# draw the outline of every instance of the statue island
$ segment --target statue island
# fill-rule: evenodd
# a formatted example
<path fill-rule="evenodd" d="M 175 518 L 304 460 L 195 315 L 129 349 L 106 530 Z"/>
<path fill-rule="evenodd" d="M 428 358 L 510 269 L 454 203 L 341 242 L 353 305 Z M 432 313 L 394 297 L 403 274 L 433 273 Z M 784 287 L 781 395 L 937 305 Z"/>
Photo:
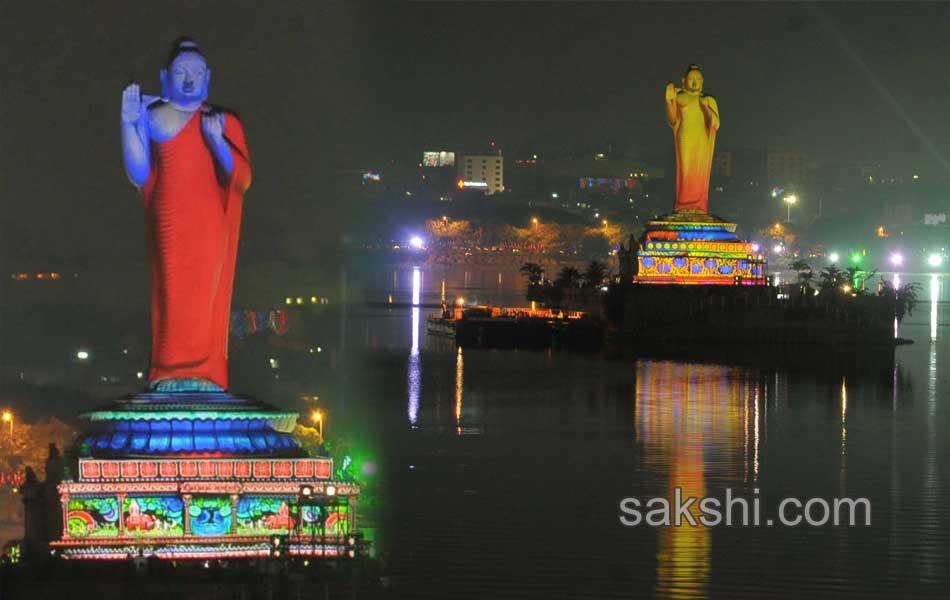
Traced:
<path fill-rule="evenodd" d="M 131 182 L 140 190 L 146 219 L 151 278 L 151 362 L 147 389 L 81 416 L 89 423 L 76 448 L 75 480 L 68 476 L 58 487 L 62 523 L 47 523 L 53 553 L 65 559 L 123 560 L 135 556 L 200 560 L 280 556 L 353 557 L 357 550 L 355 512 L 359 486 L 351 480 L 335 480 L 332 460 L 323 453 L 309 454 L 293 436 L 299 414 L 228 392 L 228 326 L 243 198 L 251 182 L 251 165 L 241 122 L 233 112 L 207 103 L 211 71 L 203 53 L 191 38 L 176 41 L 161 73 L 161 96 L 145 96 L 137 83 L 129 84 L 122 93 L 120 124 L 125 169 Z"/>
<path fill-rule="evenodd" d="M 716 136 L 720 126 L 719 108 L 715 98 L 703 92 L 704 80 L 700 68 L 694 63 L 687 68 L 680 88 L 671 83 L 666 85 L 665 100 L 666 118 L 673 132 L 677 167 L 674 212 L 648 222 L 637 253 L 637 270 L 634 280 L 639 283 L 664 284 L 741 284 L 760 285 L 766 283 L 762 258 L 754 253 L 751 244 L 739 240 L 735 234 L 736 224 L 725 221 L 708 213 L 708 193 Z"/>

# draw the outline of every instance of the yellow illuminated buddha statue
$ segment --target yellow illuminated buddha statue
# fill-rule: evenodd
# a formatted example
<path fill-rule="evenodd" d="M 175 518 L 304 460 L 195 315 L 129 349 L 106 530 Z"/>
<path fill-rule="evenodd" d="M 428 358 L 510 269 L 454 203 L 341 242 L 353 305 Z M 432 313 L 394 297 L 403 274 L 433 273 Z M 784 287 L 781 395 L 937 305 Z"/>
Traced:
<path fill-rule="evenodd" d="M 667 84 L 665 98 L 667 119 L 673 130 L 677 162 L 676 197 L 674 210 L 708 213 L 708 190 L 716 135 L 720 125 L 718 105 L 713 97 L 703 93 L 704 78 L 698 65 L 690 64 L 682 80 L 682 88 L 676 87 L 672 82 Z"/>
<path fill-rule="evenodd" d="M 673 212 L 648 221 L 637 251 L 637 266 L 629 268 L 636 283 L 668 284 L 764 285 L 768 283 L 762 258 L 754 252 L 752 243 L 740 240 L 736 233 L 737 225 L 708 213 L 709 184 L 716 136 L 720 126 L 719 108 L 713 97 L 703 93 L 703 76 L 698 66 L 692 63 L 687 69 L 682 81 L 682 89 L 669 82 L 665 90 L 666 117 L 673 130 L 677 163 L 676 196 Z"/>

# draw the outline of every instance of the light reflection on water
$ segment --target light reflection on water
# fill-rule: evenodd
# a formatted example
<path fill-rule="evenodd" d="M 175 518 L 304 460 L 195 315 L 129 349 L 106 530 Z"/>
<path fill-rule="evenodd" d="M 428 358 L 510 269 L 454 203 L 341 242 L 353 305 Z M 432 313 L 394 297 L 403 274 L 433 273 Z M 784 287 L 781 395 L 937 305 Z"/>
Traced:
<path fill-rule="evenodd" d="M 458 347 L 456 360 L 455 383 L 455 408 L 456 430 L 458 435 L 462 435 L 462 414 L 463 404 L 464 382 L 464 364 L 463 351 L 462 347 Z"/>
<path fill-rule="evenodd" d="M 932 274 L 930 280 L 930 339 L 935 342 L 937 337 L 938 315 L 938 304 L 940 293 L 940 282 L 937 274 Z"/>
<path fill-rule="evenodd" d="M 418 419 L 419 399 L 421 381 L 420 372 L 419 340 L 421 332 L 420 313 L 421 309 L 420 304 L 422 277 L 420 269 L 416 266 L 413 270 L 412 281 L 411 333 L 411 344 L 409 354 L 407 379 L 408 403 L 407 413 L 410 425 L 415 427 Z"/>
<path fill-rule="evenodd" d="M 419 303 L 453 302 L 457 298 L 464 298 L 470 303 L 487 303 L 510 306 L 526 306 L 524 277 L 518 271 L 519 265 L 514 267 L 442 266 L 419 266 L 378 271 L 361 272 L 354 274 L 357 279 L 356 285 L 367 298 L 376 301 L 386 299 L 390 294 L 395 302 L 409 302 L 414 292 L 415 274 L 417 270 L 422 274 L 419 290 Z"/>
<path fill-rule="evenodd" d="M 849 366 L 795 367 L 779 363 L 768 369 L 680 361 L 614 360 L 546 352 L 463 350 L 439 351 L 425 338 L 425 323 L 407 314 L 422 349 L 409 352 L 411 398 L 416 397 L 416 427 L 398 444 L 416 467 L 412 503 L 429 502 L 424 515 L 402 516 L 396 561 L 403 589 L 415 596 L 495 597 L 655 597 L 668 598 L 824 596 L 847 590 L 854 597 L 895 597 L 909 585 L 919 597 L 948 576 L 939 566 L 950 561 L 949 510 L 939 499 L 947 493 L 948 467 L 938 459 L 946 453 L 947 412 L 940 409 L 939 369 L 947 367 L 939 327 L 949 319 L 939 296 L 943 278 L 929 277 L 929 309 L 904 320 L 901 335 L 918 343 L 900 348 L 884 377 Z M 869 496 L 875 511 L 871 528 L 667 528 L 630 531 L 617 525 L 616 504 L 623 497 L 673 496 L 678 486 L 684 495 L 723 497 L 726 487 L 747 497 L 761 487 L 764 511 L 774 510 L 779 497 Z M 443 393 L 454 400 L 454 411 L 437 411 Z M 572 525 L 584 513 L 580 530 Z M 582 546 L 583 557 L 570 550 Z"/>
<path fill-rule="evenodd" d="M 704 451 L 724 442 L 728 451 L 737 452 L 748 437 L 740 434 L 739 423 L 747 423 L 746 406 L 739 380 L 727 378 L 727 369 L 720 367 L 640 360 L 636 366 L 636 431 L 647 465 L 668 467 L 668 484 L 664 497 L 674 498 L 678 487 L 682 496 L 704 498 L 706 494 Z M 710 567 L 711 531 L 701 524 L 697 527 L 671 527 L 660 529 L 657 547 L 656 595 L 663 598 L 682 598 L 703 597 L 707 585 Z M 700 517 L 697 506 L 691 512 L 695 518 Z M 758 415 L 756 411 L 756 441 Z"/>

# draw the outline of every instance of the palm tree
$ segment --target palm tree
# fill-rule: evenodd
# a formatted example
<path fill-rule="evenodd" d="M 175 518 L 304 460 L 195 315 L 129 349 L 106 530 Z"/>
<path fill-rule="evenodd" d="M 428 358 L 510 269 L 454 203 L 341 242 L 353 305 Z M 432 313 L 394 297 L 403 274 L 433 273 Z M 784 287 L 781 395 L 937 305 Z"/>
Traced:
<path fill-rule="evenodd" d="M 837 264 L 830 264 L 825 270 L 820 273 L 820 289 L 824 291 L 832 289 L 839 288 L 846 283 L 850 284 L 851 280 L 849 273 L 838 268 Z"/>
<path fill-rule="evenodd" d="M 912 312 L 917 302 L 917 296 L 921 284 L 914 282 L 904 284 L 897 289 L 896 294 L 896 314 L 899 321 L 903 318 L 904 314 L 912 315 Z"/>
<path fill-rule="evenodd" d="M 801 259 L 798 259 L 789 264 L 789 268 L 797 273 L 798 282 L 799 286 L 802 291 L 809 287 L 814 275 L 811 266 L 805 261 Z"/>
<path fill-rule="evenodd" d="M 525 262 L 520 269 L 520 273 L 528 278 L 529 285 L 540 285 L 543 281 L 543 268 L 539 264 L 531 262 Z"/>
<path fill-rule="evenodd" d="M 586 270 L 583 275 L 583 287 L 588 288 L 599 288 L 610 273 L 606 265 L 596 260 L 592 260 L 588 265 Z"/>
<path fill-rule="evenodd" d="M 904 284 L 898 288 L 895 288 L 892 281 L 886 280 L 882 277 L 881 279 L 882 285 L 878 296 L 889 298 L 894 302 L 895 315 L 900 322 L 906 314 L 911 316 L 918 299 L 918 294 L 920 287 L 919 283 L 913 282 Z"/>
<path fill-rule="evenodd" d="M 555 286 L 562 288 L 576 288 L 581 280 L 581 273 L 574 267 L 570 266 L 566 266 L 561 269 L 555 282 Z"/>

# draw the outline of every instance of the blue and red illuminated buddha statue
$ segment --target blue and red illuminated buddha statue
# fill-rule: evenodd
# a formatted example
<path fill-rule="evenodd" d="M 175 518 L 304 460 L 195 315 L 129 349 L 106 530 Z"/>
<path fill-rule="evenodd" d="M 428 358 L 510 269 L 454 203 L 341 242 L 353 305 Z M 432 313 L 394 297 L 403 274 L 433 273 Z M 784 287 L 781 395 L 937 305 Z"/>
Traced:
<path fill-rule="evenodd" d="M 218 391 L 228 388 L 227 355 L 229 317 L 244 193 L 251 183 L 251 168 L 242 125 L 235 114 L 207 103 L 211 71 L 204 56 L 194 41 L 184 37 L 175 42 L 161 75 L 162 97 L 143 96 L 138 83 L 129 84 L 122 93 L 121 122 L 122 144 L 125 168 L 131 182 L 141 190 L 146 216 L 152 279 L 152 335 L 149 380 L 151 391 Z"/>
<path fill-rule="evenodd" d="M 233 113 L 206 104 L 211 71 L 194 41 L 184 38 L 176 42 L 161 74 L 162 97 L 143 96 L 137 83 L 129 85 L 122 94 L 121 129 L 124 160 L 128 177 L 141 190 L 146 216 L 152 279 L 152 352 L 148 391 L 119 398 L 80 416 L 87 423 L 77 440 L 71 474 L 58 485 L 62 523 L 43 521 L 53 554 L 72 560 L 122 560 L 134 555 L 173 559 L 228 559 L 269 557 L 274 552 L 273 535 L 285 536 L 288 556 L 355 556 L 343 536 L 355 528 L 355 500 L 360 488 L 353 482 L 333 480 L 333 461 L 324 451 L 308 452 L 294 436 L 299 414 L 228 392 L 227 355 L 229 316 L 243 197 L 250 184 L 251 172 L 242 125 Z M 315 538 L 314 513 L 301 510 L 301 491 L 319 504 L 321 531 Z M 310 535 L 305 538 L 300 527 L 310 522 Z"/>

